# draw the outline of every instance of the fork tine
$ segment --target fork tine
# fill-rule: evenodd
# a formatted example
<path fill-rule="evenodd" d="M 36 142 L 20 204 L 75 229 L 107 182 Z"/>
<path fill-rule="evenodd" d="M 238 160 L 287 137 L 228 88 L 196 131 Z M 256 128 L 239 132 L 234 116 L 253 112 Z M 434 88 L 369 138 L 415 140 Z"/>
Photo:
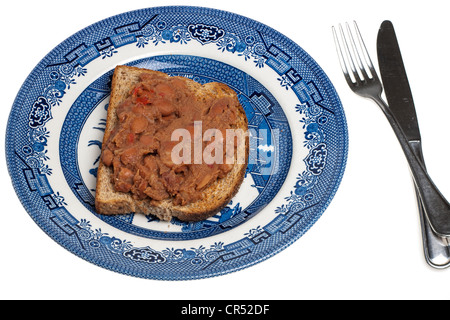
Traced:
<path fill-rule="evenodd" d="M 372 77 L 370 78 L 376 78 L 377 76 L 375 69 L 372 62 L 366 46 L 361 34 L 358 26 L 355 20 L 354 23 L 354 28 L 355 28 L 358 39 L 358 41 L 363 52 L 363 56 L 366 63 L 368 67 Z"/>
<path fill-rule="evenodd" d="M 354 62 L 354 58 L 350 50 L 350 49 L 347 38 L 345 35 L 342 25 L 340 23 L 339 27 L 341 36 L 343 40 L 344 45 L 344 49 L 348 60 L 350 65 L 355 82 L 359 82 L 359 80 L 361 80 L 358 73 Z M 351 33 L 350 36 L 351 38 Z"/>
<path fill-rule="evenodd" d="M 345 35 L 344 31 L 341 24 L 339 26 L 341 36 L 343 40 L 344 46 L 345 51 L 352 71 L 355 78 L 355 82 L 359 82 L 357 81 L 362 79 L 360 78 L 355 65 L 353 56 L 350 50 L 350 49 L 347 38 Z M 351 32 L 349 35 L 351 39 L 352 37 Z"/>
<path fill-rule="evenodd" d="M 360 46 L 360 50 L 358 50 L 352 31 L 351 31 L 348 23 L 346 23 L 346 28 L 351 42 L 352 52 L 353 50 L 353 55 L 358 65 L 361 76 L 362 74 L 361 80 L 366 80 L 370 78 L 362 61 L 360 51 L 365 51 L 362 47 L 360 39 L 362 39 L 358 29 L 357 28 L 356 30 L 357 26 L 355 21 L 355 27 L 358 38 L 358 39 Z M 366 59 L 365 57 L 364 55 L 364 59 Z"/>
<path fill-rule="evenodd" d="M 354 81 L 352 78 L 349 72 L 348 68 L 344 54 L 342 50 L 342 46 L 339 40 L 335 27 L 333 26 L 332 28 L 335 44 L 336 49 L 341 67 L 343 73 L 348 84 L 351 85 L 355 83 L 356 79 L 356 77 Z M 350 66 L 352 69 L 352 74 L 355 78 L 355 74 L 354 65 L 352 65 L 351 57 L 349 55 L 348 50 L 344 50 L 346 51 L 347 59 L 349 62 Z M 341 33 L 341 37 L 345 42 L 345 37 L 342 32 L 342 28 L 341 25 L 339 25 Z"/>
<path fill-rule="evenodd" d="M 339 61 L 342 71 L 346 77 L 347 76 L 349 75 L 347 66 L 344 58 L 343 55 L 340 43 L 334 26 L 333 25 L 332 30 L 335 43 L 336 50 L 338 55 Z"/>
<path fill-rule="evenodd" d="M 370 58 L 369 52 L 367 49 L 366 44 L 365 44 L 357 23 L 355 22 L 357 21 L 353 21 L 360 45 L 363 50 L 364 55 L 363 55 L 367 65 L 368 66 L 373 78 L 377 78 L 377 74 L 374 67 L 371 59 Z"/>

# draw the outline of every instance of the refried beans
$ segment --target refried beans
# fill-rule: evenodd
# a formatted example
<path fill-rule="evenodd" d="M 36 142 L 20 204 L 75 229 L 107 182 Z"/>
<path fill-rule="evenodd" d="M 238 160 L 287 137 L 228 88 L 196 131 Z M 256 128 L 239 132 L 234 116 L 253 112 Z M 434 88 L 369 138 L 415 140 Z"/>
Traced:
<path fill-rule="evenodd" d="M 131 192 L 136 199 L 143 199 L 148 198 L 152 201 L 161 201 L 172 197 L 175 205 L 185 205 L 201 199 L 201 192 L 217 179 L 225 177 L 232 169 L 233 165 L 225 163 L 226 154 L 225 147 L 223 152 L 224 162 L 208 164 L 194 161 L 194 151 L 191 160 L 177 164 L 173 162 L 171 154 L 174 146 L 181 142 L 172 140 L 172 133 L 178 129 L 186 129 L 192 136 L 192 143 L 194 143 L 194 125 L 197 121 L 201 121 L 202 134 L 209 129 L 218 129 L 225 135 L 226 130 L 232 128 L 237 119 L 235 104 L 237 100 L 232 98 L 204 99 L 197 99 L 194 92 L 188 88 L 186 82 L 176 77 L 164 78 L 157 75 L 142 73 L 139 82 L 129 93 L 129 97 L 120 104 L 116 110 L 117 122 L 107 141 L 102 154 L 102 160 L 105 165 L 113 167 L 113 183 L 116 191 L 123 192 Z M 202 150 L 215 139 L 213 137 L 210 142 L 201 140 Z"/>

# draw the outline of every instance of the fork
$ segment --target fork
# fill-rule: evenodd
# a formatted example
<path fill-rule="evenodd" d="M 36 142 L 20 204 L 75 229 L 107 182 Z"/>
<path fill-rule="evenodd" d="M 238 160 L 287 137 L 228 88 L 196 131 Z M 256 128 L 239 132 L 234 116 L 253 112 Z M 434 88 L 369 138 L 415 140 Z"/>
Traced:
<path fill-rule="evenodd" d="M 348 36 L 350 40 L 350 47 L 341 25 L 339 27 L 342 40 L 342 46 L 339 40 L 336 30 L 334 27 L 332 29 L 337 51 L 343 74 L 351 90 L 358 95 L 372 100 L 379 106 L 389 122 L 402 148 L 408 163 L 427 218 L 433 231 L 440 237 L 450 237 L 450 205 L 437 188 L 429 176 L 423 164 L 409 144 L 407 139 L 395 117 L 382 97 L 383 88 L 381 82 L 373 65 L 356 22 L 355 23 L 355 31 L 357 36 L 358 46 L 355 40 L 348 24 L 346 24 Z"/>

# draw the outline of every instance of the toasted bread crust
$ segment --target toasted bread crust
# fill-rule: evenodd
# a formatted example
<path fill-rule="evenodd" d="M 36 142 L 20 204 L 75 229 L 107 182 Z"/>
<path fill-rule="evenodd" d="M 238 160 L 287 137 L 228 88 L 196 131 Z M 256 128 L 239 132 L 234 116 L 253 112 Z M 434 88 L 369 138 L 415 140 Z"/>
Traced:
<path fill-rule="evenodd" d="M 108 215 L 125 214 L 132 212 L 156 215 L 159 219 L 170 221 L 174 216 L 183 221 L 199 221 L 209 218 L 225 207 L 236 194 L 244 179 L 249 151 L 249 142 L 247 136 L 245 142 L 245 164 L 234 164 L 232 171 L 223 178 L 217 180 L 202 191 L 202 199 L 184 206 L 174 205 L 172 199 L 163 200 L 152 204 L 149 199 L 137 200 L 129 193 L 124 193 L 115 191 L 112 181 L 113 170 L 100 161 L 97 176 L 95 204 L 97 213 Z M 116 109 L 121 102 L 126 98 L 130 90 L 139 80 L 139 75 L 143 72 L 153 73 L 164 78 L 169 77 L 166 73 L 126 66 L 118 66 L 115 70 L 112 81 L 112 90 L 107 115 L 107 120 L 103 142 L 104 146 L 117 122 Z M 235 129 L 242 129 L 247 133 L 248 123 L 245 113 L 237 98 L 236 93 L 226 85 L 219 83 L 210 83 L 203 85 L 186 78 L 182 78 L 198 99 L 204 99 L 208 96 L 213 97 L 230 96 L 237 101 L 238 122 Z"/>

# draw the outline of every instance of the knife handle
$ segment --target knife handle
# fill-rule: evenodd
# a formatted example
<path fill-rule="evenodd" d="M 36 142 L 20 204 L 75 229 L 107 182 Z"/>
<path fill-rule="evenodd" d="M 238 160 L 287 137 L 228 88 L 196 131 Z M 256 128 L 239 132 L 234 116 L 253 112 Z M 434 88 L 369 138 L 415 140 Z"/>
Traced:
<path fill-rule="evenodd" d="M 380 107 L 388 120 L 402 148 L 407 160 L 416 186 L 426 214 L 427 219 L 434 232 L 441 237 L 446 237 L 450 236 L 450 205 L 430 178 L 424 166 L 411 147 L 408 140 L 396 119 L 388 106 L 381 97 L 381 95 L 371 97 Z"/>
<path fill-rule="evenodd" d="M 417 189 L 414 183 L 421 226 L 424 253 L 427 263 L 431 266 L 438 269 L 443 269 L 450 266 L 450 248 L 448 244 L 448 239 L 440 237 L 434 233 L 426 217 L 425 211 Z M 424 160 L 420 141 L 410 141 L 409 143 L 412 149 L 425 168 L 426 168 Z"/>

